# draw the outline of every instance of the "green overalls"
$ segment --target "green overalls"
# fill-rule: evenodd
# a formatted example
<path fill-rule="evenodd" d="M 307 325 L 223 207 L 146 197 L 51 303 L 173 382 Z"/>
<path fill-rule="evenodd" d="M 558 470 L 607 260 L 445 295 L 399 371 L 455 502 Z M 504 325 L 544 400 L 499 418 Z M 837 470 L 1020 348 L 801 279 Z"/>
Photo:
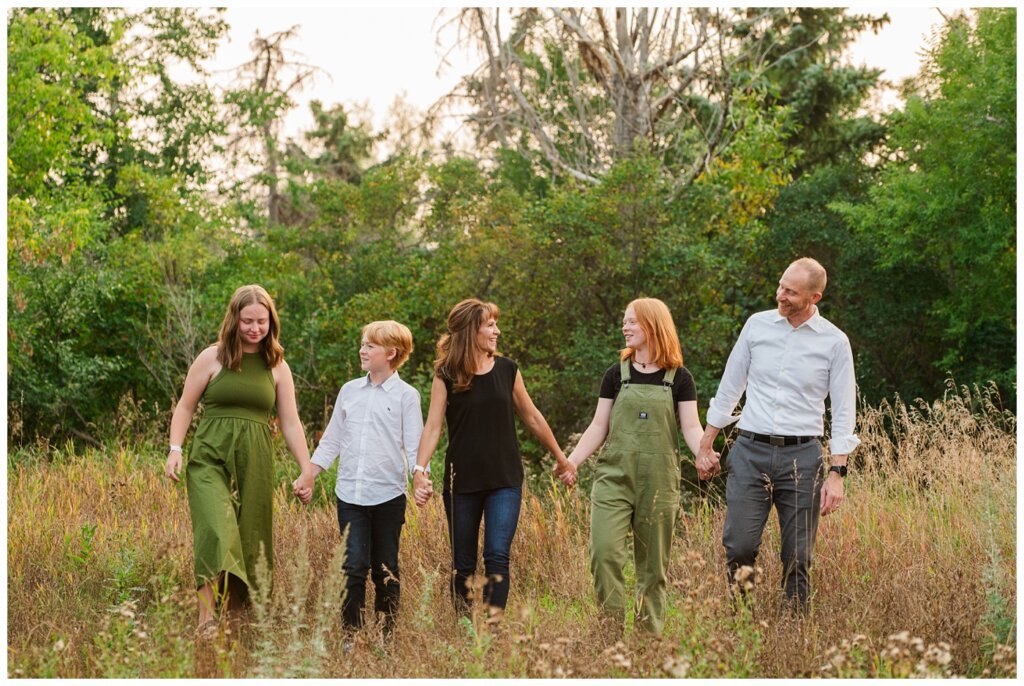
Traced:
<path fill-rule="evenodd" d="M 627 536 L 633 532 L 637 591 L 635 625 L 651 634 L 660 635 L 664 625 L 666 605 L 666 577 L 674 526 L 679 507 L 680 467 L 677 446 L 677 423 L 672 391 L 675 369 L 666 370 L 662 386 L 630 384 L 630 360 L 621 361 L 622 385 L 612 408 L 608 437 L 598 458 L 591 498 L 591 567 L 599 606 L 621 624 L 625 608 L 625 583 L 623 571 L 627 560 Z"/>

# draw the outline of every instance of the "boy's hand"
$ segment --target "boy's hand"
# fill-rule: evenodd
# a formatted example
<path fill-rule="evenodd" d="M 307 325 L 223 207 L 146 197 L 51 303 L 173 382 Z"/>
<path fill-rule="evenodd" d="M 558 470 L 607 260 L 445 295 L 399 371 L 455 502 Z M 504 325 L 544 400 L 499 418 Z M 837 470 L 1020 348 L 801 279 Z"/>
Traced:
<path fill-rule="evenodd" d="M 432 484 L 428 476 L 422 472 L 416 472 L 413 477 L 414 495 L 414 500 L 417 506 L 423 507 L 432 495 L 433 491 Z"/>
<path fill-rule="evenodd" d="M 313 486 L 315 478 L 312 473 L 302 473 L 293 483 L 293 494 L 300 499 L 303 504 L 307 504 L 311 501 L 313 493 Z"/>

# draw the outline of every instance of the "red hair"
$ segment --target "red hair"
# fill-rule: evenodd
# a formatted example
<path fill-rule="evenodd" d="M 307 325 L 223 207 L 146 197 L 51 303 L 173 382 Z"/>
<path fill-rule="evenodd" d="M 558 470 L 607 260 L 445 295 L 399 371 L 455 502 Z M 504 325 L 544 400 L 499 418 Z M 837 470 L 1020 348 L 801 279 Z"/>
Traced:
<path fill-rule="evenodd" d="M 677 369 L 683 366 L 681 347 L 672 316 L 668 308 L 661 300 L 653 298 L 640 298 L 632 301 L 626 309 L 632 308 L 647 340 L 650 362 L 663 369 Z M 620 360 L 626 360 L 634 354 L 634 348 L 627 347 L 620 351 Z"/>

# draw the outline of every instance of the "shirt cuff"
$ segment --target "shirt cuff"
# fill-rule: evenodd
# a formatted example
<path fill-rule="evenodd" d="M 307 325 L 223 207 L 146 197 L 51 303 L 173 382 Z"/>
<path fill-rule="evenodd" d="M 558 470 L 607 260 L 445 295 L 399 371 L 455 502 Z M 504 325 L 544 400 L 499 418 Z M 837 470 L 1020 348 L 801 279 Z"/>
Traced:
<path fill-rule="evenodd" d="M 716 398 L 712 397 L 709 402 L 709 406 L 706 416 L 706 423 L 719 428 L 723 428 L 732 424 L 740 419 L 741 415 L 731 415 L 731 410 L 725 411 L 716 406 Z"/>
<path fill-rule="evenodd" d="M 829 449 L 831 454 L 836 455 L 847 455 L 851 453 L 860 445 L 861 441 L 856 435 L 851 434 L 849 435 L 831 437 L 829 441 Z"/>
<path fill-rule="evenodd" d="M 310 459 L 311 463 L 321 467 L 325 471 L 329 470 L 329 469 L 337 457 L 329 457 L 323 452 L 316 450 Z"/>

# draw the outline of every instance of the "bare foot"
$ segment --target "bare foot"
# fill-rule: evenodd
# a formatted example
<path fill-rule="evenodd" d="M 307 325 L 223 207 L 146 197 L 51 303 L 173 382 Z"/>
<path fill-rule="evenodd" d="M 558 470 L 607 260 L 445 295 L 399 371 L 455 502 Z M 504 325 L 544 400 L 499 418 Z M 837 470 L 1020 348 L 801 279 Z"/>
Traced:
<path fill-rule="evenodd" d="M 215 619 L 207 619 L 199 624 L 196 630 L 196 636 L 203 640 L 212 640 L 217 636 L 219 629 L 219 622 Z"/>

